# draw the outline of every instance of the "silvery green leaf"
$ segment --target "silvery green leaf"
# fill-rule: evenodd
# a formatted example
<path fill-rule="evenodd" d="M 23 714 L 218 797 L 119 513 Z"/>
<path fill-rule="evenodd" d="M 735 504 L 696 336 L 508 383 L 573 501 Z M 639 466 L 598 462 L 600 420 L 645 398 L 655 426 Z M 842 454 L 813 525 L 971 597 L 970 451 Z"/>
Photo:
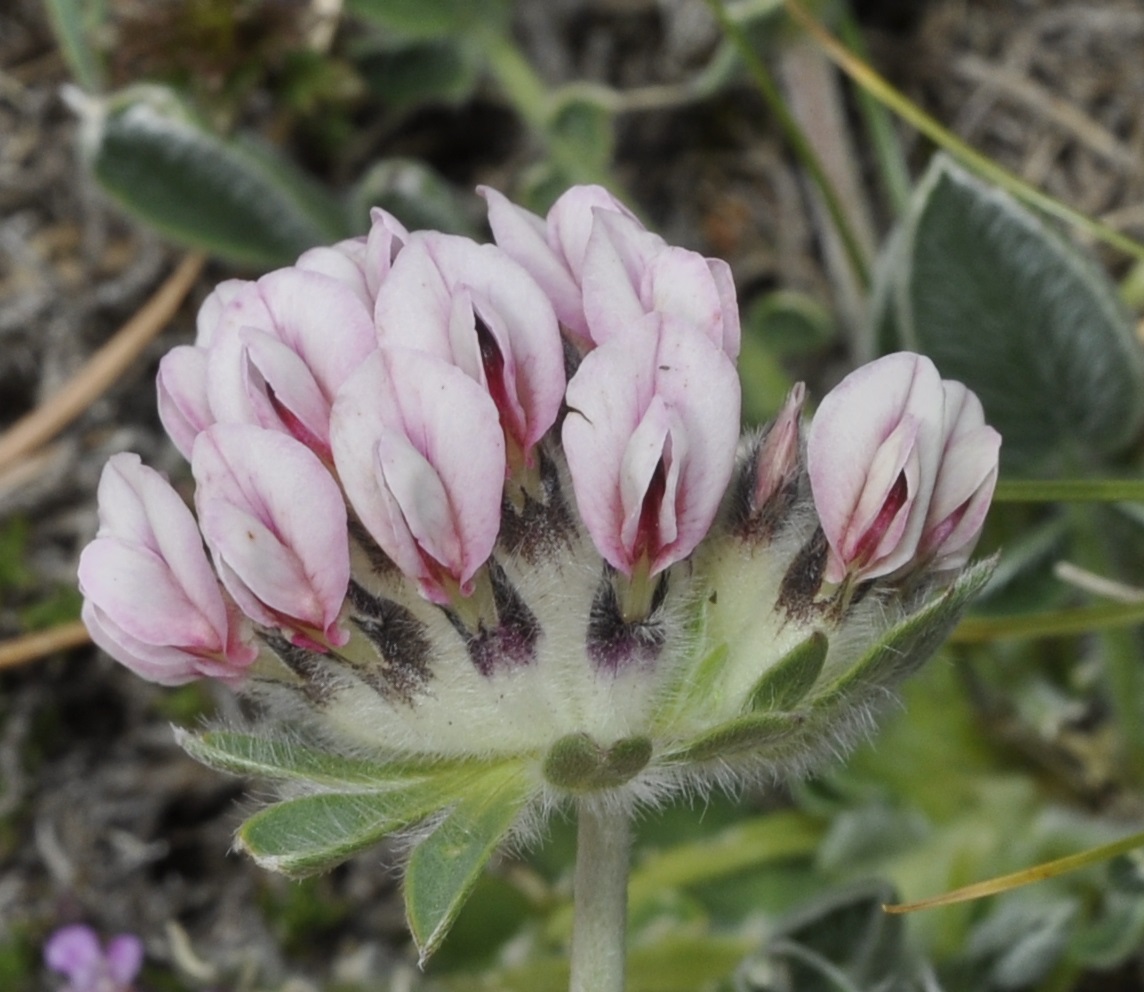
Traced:
<path fill-rule="evenodd" d="M 1110 281 L 1087 256 L 1008 194 L 985 184 L 939 154 L 917 189 L 891 265 L 882 268 L 891 285 L 876 292 L 875 299 L 887 296 L 892 319 L 875 318 L 880 325 L 893 325 L 900 337 L 899 346 L 930 355 L 945 377 L 962 381 L 981 397 L 988 420 L 1004 437 L 1002 460 L 1011 467 L 1043 466 L 1063 459 L 1083 462 L 1120 451 L 1139 434 L 1144 417 L 1144 351 Z"/>
<path fill-rule="evenodd" d="M 510 764 L 471 782 L 463 796 L 431 833 L 415 847 L 405 874 L 404 889 L 407 919 L 423 963 L 441 943 L 495 849 L 512 827 L 532 792 L 531 784 L 519 766 Z"/>
<path fill-rule="evenodd" d="M 429 229 L 472 236 L 477 234 L 477 197 L 466 199 L 438 173 L 423 163 L 408 159 L 390 158 L 375 163 L 356 184 L 350 195 L 350 212 L 364 229 L 368 224 L 369 208 L 376 206 L 389 211 L 410 230 Z"/>
<path fill-rule="evenodd" d="M 805 724 L 807 713 L 764 712 L 746 715 L 719 725 L 678 746 L 664 755 L 664 761 L 668 764 L 697 762 L 734 756 L 776 744 L 793 735 Z"/>
<path fill-rule="evenodd" d="M 60 50 L 76 82 L 87 92 L 98 92 L 103 86 L 105 74 L 103 54 L 95 41 L 101 30 L 105 29 L 107 17 L 106 0 L 44 0 L 51 27 Z"/>
<path fill-rule="evenodd" d="M 458 783 L 453 777 L 442 776 L 382 792 L 326 793 L 305 796 L 276 803 L 250 817 L 238 830 L 237 844 L 261 866 L 292 876 L 302 876 L 329 869 L 388 835 L 416 823 L 453 800 Z"/>
<path fill-rule="evenodd" d="M 272 149 L 246 135 L 225 139 L 203 123 L 172 89 L 140 85 L 103 100 L 90 99 L 81 104 L 84 152 L 98 182 L 127 212 L 179 243 L 202 249 L 239 264 L 266 267 L 290 263 L 305 249 L 348 236 L 347 214 L 337 200 Z"/>
<path fill-rule="evenodd" d="M 451 37 L 465 37 L 478 27 L 488 30 L 499 30 L 506 26 L 511 9 L 506 0 L 347 0 L 346 7 L 347 11 L 403 38 L 413 39 Z"/>
<path fill-rule="evenodd" d="M 254 776 L 277 781 L 293 781 L 336 790 L 388 790 L 398 783 L 413 777 L 424 777 L 458 767 L 456 761 L 415 761 L 396 756 L 391 760 L 371 760 L 347 757 L 296 741 L 235 731 L 211 730 L 197 735 L 175 728 L 177 742 L 194 759 L 215 769 L 237 775 Z"/>

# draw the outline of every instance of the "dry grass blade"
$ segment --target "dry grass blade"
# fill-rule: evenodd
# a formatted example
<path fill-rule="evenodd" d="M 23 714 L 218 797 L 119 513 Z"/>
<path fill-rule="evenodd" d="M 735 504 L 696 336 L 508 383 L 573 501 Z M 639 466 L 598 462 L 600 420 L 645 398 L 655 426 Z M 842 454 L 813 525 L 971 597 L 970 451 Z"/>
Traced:
<path fill-rule="evenodd" d="M 153 295 L 54 397 L 18 421 L 0 437 L 0 470 L 33 452 L 84 412 L 96 398 L 106 391 L 171 319 L 198 278 L 205 261 L 203 254 L 193 253 L 187 255 Z"/>
<path fill-rule="evenodd" d="M 76 620 L 46 630 L 28 634 L 0 643 L 0 670 L 17 667 L 39 659 L 49 654 L 85 644 L 91 639 L 83 622 Z"/>

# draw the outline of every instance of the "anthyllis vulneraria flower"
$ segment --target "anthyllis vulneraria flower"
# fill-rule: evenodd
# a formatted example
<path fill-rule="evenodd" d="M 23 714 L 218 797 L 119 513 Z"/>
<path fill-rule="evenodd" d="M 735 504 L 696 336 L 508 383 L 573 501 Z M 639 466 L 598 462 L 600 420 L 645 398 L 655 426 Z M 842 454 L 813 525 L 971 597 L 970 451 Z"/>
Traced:
<path fill-rule="evenodd" d="M 807 428 L 800 384 L 769 428 L 740 437 L 739 318 L 728 265 L 666 243 L 599 187 L 570 189 L 543 220 L 484 189 L 495 245 L 435 232 L 410 232 L 378 210 L 368 236 L 305 253 L 296 264 L 252 281 L 223 282 L 201 307 L 196 343 L 168 353 L 159 370 L 160 415 L 192 467 L 197 520 L 165 481 L 131 454 L 113 456 L 100 483 L 100 531 L 80 560 L 85 618 L 96 642 L 143 677 L 169 685 L 207 676 L 241 687 L 262 704 L 256 726 L 180 736 L 190 754 L 218 768 L 282 780 L 285 798 L 248 819 L 238 840 L 260 863 L 295 875 L 326 868 L 394 831 L 411 836 L 405 882 L 410 924 L 424 954 L 437 945 L 492 850 L 508 835 L 526 833 L 554 805 L 624 824 L 634 806 L 750 779 L 799 774 L 858 737 L 894 686 L 936 649 L 989 569 L 966 566 L 996 483 L 999 441 L 975 396 L 918 355 L 898 352 L 858 369 L 825 397 Z"/>

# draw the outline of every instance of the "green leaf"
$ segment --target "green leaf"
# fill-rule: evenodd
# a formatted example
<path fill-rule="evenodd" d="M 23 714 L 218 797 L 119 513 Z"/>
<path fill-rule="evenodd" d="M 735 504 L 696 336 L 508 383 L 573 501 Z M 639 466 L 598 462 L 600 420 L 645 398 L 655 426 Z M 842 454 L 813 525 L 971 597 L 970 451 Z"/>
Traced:
<path fill-rule="evenodd" d="M 794 647 L 756 682 L 748 697 L 748 708 L 753 711 L 766 710 L 788 710 L 802 699 L 810 690 L 821 673 L 828 651 L 828 639 L 823 633 L 816 631 L 802 642 Z"/>
<path fill-rule="evenodd" d="M 98 182 L 125 210 L 177 242 L 202 249 L 239 264 L 262 267 L 291 263 L 304 250 L 348 235 L 344 208 L 328 193 L 269 148 L 250 138 L 224 139 L 204 126 L 172 90 L 157 86 L 135 87 L 104 101 L 93 101 L 85 111 L 84 148 Z"/>
<path fill-rule="evenodd" d="M 416 109 L 429 101 L 456 105 L 470 96 L 478 80 L 479 68 L 471 49 L 447 39 L 420 41 L 390 47 L 364 55 L 358 62 L 358 71 L 365 82 L 375 94 L 383 100 L 388 112 L 398 113 Z"/>
<path fill-rule="evenodd" d="M 963 381 L 981 397 L 989 421 L 1004 437 L 1002 456 L 1008 466 L 1046 465 L 1057 457 L 1081 462 L 1120 451 L 1138 435 L 1144 415 L 1144 352 L 1134 335 L 1132 320 L 1118 301 L 1115 288 L 1093 262 L 1006 193 L 988 187 L 939 154 L 918 188 L 907 221 L 897 263 L 888 268 L 894 320 L 904 346 L 931 356 L 944 376 Z"/>
<path fill-rule="evenodd" d="M 582 169 L 587 174 L 606 174 L 611 164 L 615 146 L 615 124 L 612 110 L 602 102 L 596 92 L 589 88 L 569 86 L 555 94 L 554 104 L 548 124 L 549 139 L 554 143 L 561 143 L 577 161 L 577 175 L 568 177 L 572 180 L 580 177 Z"/>
<path fill-rule="evenodd" d="M 995 564 L 995 559 L 987 559 L 966 569 L 949 588 L 893 627 L 850 668 L 812 697 L 811 702 L 816 711 L 823 712 L 853 695 L 860 695 L 868 690 L 895 684 L 914 671 L 940 647 L 960 618 L 969 601 L 987 582 Z"/>
<path fill-rule="evenodd" d="M 75 80 L 84 90 L 94 93 L 102 89 L 105 76 L 105 68 L 102 54 L 93 42 L 105 25 L 107 13 L 105 0 L 44 0 L 51 26 L 62 54 Z"/>
<path fill-rule="evenodd" d="M 472 236 L 476 236 L 479 227 L 472 207 L 477 198 L 463 199 L 455 188 L 429 166 L 413 160 L 394 158 L 378 162 L 369 169 L 351 192 L 351 216 L 364 227 L 369 223 L 369 209 L 376 206 L 389 211 L 411 230 L 428 229 Z"/>
<path fill-rule="evenodd" d="M 301 876 L 329 869 L 389 834 L 411 825 L 450 802 L 458 785 L 455 777 L 444 776 L 385 792 L 324 793 L 287 800 L 270 806 L 248 819 L 237 832 L 237 843 L 262 867 L 293 876 Z"/>
<path fill-rule="evenodd" d="M 836 327 L 831 312 L 819 302 L 806 294 L 788 290 L 779 290 L 768 293 L 755 301 L 748 307 L 743 319 L 744 335 L 754 337 L 776 356 L 807 356 L 828 347 L 836 339 Z"/>
<path fill-rule="evenodd" d="M 293 780 L 343 790 L 356 786 L 363 790 L 385 790 L 413 776 L 423 777 L 456 767 L 457 762 L 435 761 L 413 761 L 397 758 L 391 761 L 375 761 L 346 757 L 294 741 L 232 731 L 208 731 L 198 736 L 175 727 L 176 742 L 194 759 L 215 769 L 237 775 L 255 776 L 273 780 Z"/>
<path fill-rule="evenodd" d="M 506 28 L 511 9 L 506 0 L 347 0 L 346 7 L 347 11 L 399 36 L 409 39 L 464 37 L 478 27 L 498 31 Z"/>
<path fill-rule="evenodd" d="M 413 851 L 405 876 L 404 889 L 407 918 L 423 964 L 443 940 L 492 853 L 513 825 L 532 792 L 531 784 L 519 765 L 509 765 L 474 781 L 464 796 L 427 838 L 420 842 Z"/>
<path fill-rule="evenodd" d="M 696 737 L 666 754 L 663 759 L 667 763 L 691 763 L 727 757 L 775 744 L 792 735 L 805 723 L 807 714 L 796 712 L 790 713 L 769 712 L 747 715 L 722 724 Z"/>

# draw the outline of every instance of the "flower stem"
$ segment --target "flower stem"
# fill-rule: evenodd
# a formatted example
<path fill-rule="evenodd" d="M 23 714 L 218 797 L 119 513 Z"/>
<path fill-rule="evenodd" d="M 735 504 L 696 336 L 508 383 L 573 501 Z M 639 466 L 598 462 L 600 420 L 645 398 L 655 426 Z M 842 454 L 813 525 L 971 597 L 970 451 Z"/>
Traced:
<path fill-rule="evenodd" d="M 578 804 L 577 858 L 574 881 L 574 921 L 571 956 L 570 992 L 623 992 L 624 982 L 626 920 L 631 827 L 628 811 L 588 799 Z"/>

